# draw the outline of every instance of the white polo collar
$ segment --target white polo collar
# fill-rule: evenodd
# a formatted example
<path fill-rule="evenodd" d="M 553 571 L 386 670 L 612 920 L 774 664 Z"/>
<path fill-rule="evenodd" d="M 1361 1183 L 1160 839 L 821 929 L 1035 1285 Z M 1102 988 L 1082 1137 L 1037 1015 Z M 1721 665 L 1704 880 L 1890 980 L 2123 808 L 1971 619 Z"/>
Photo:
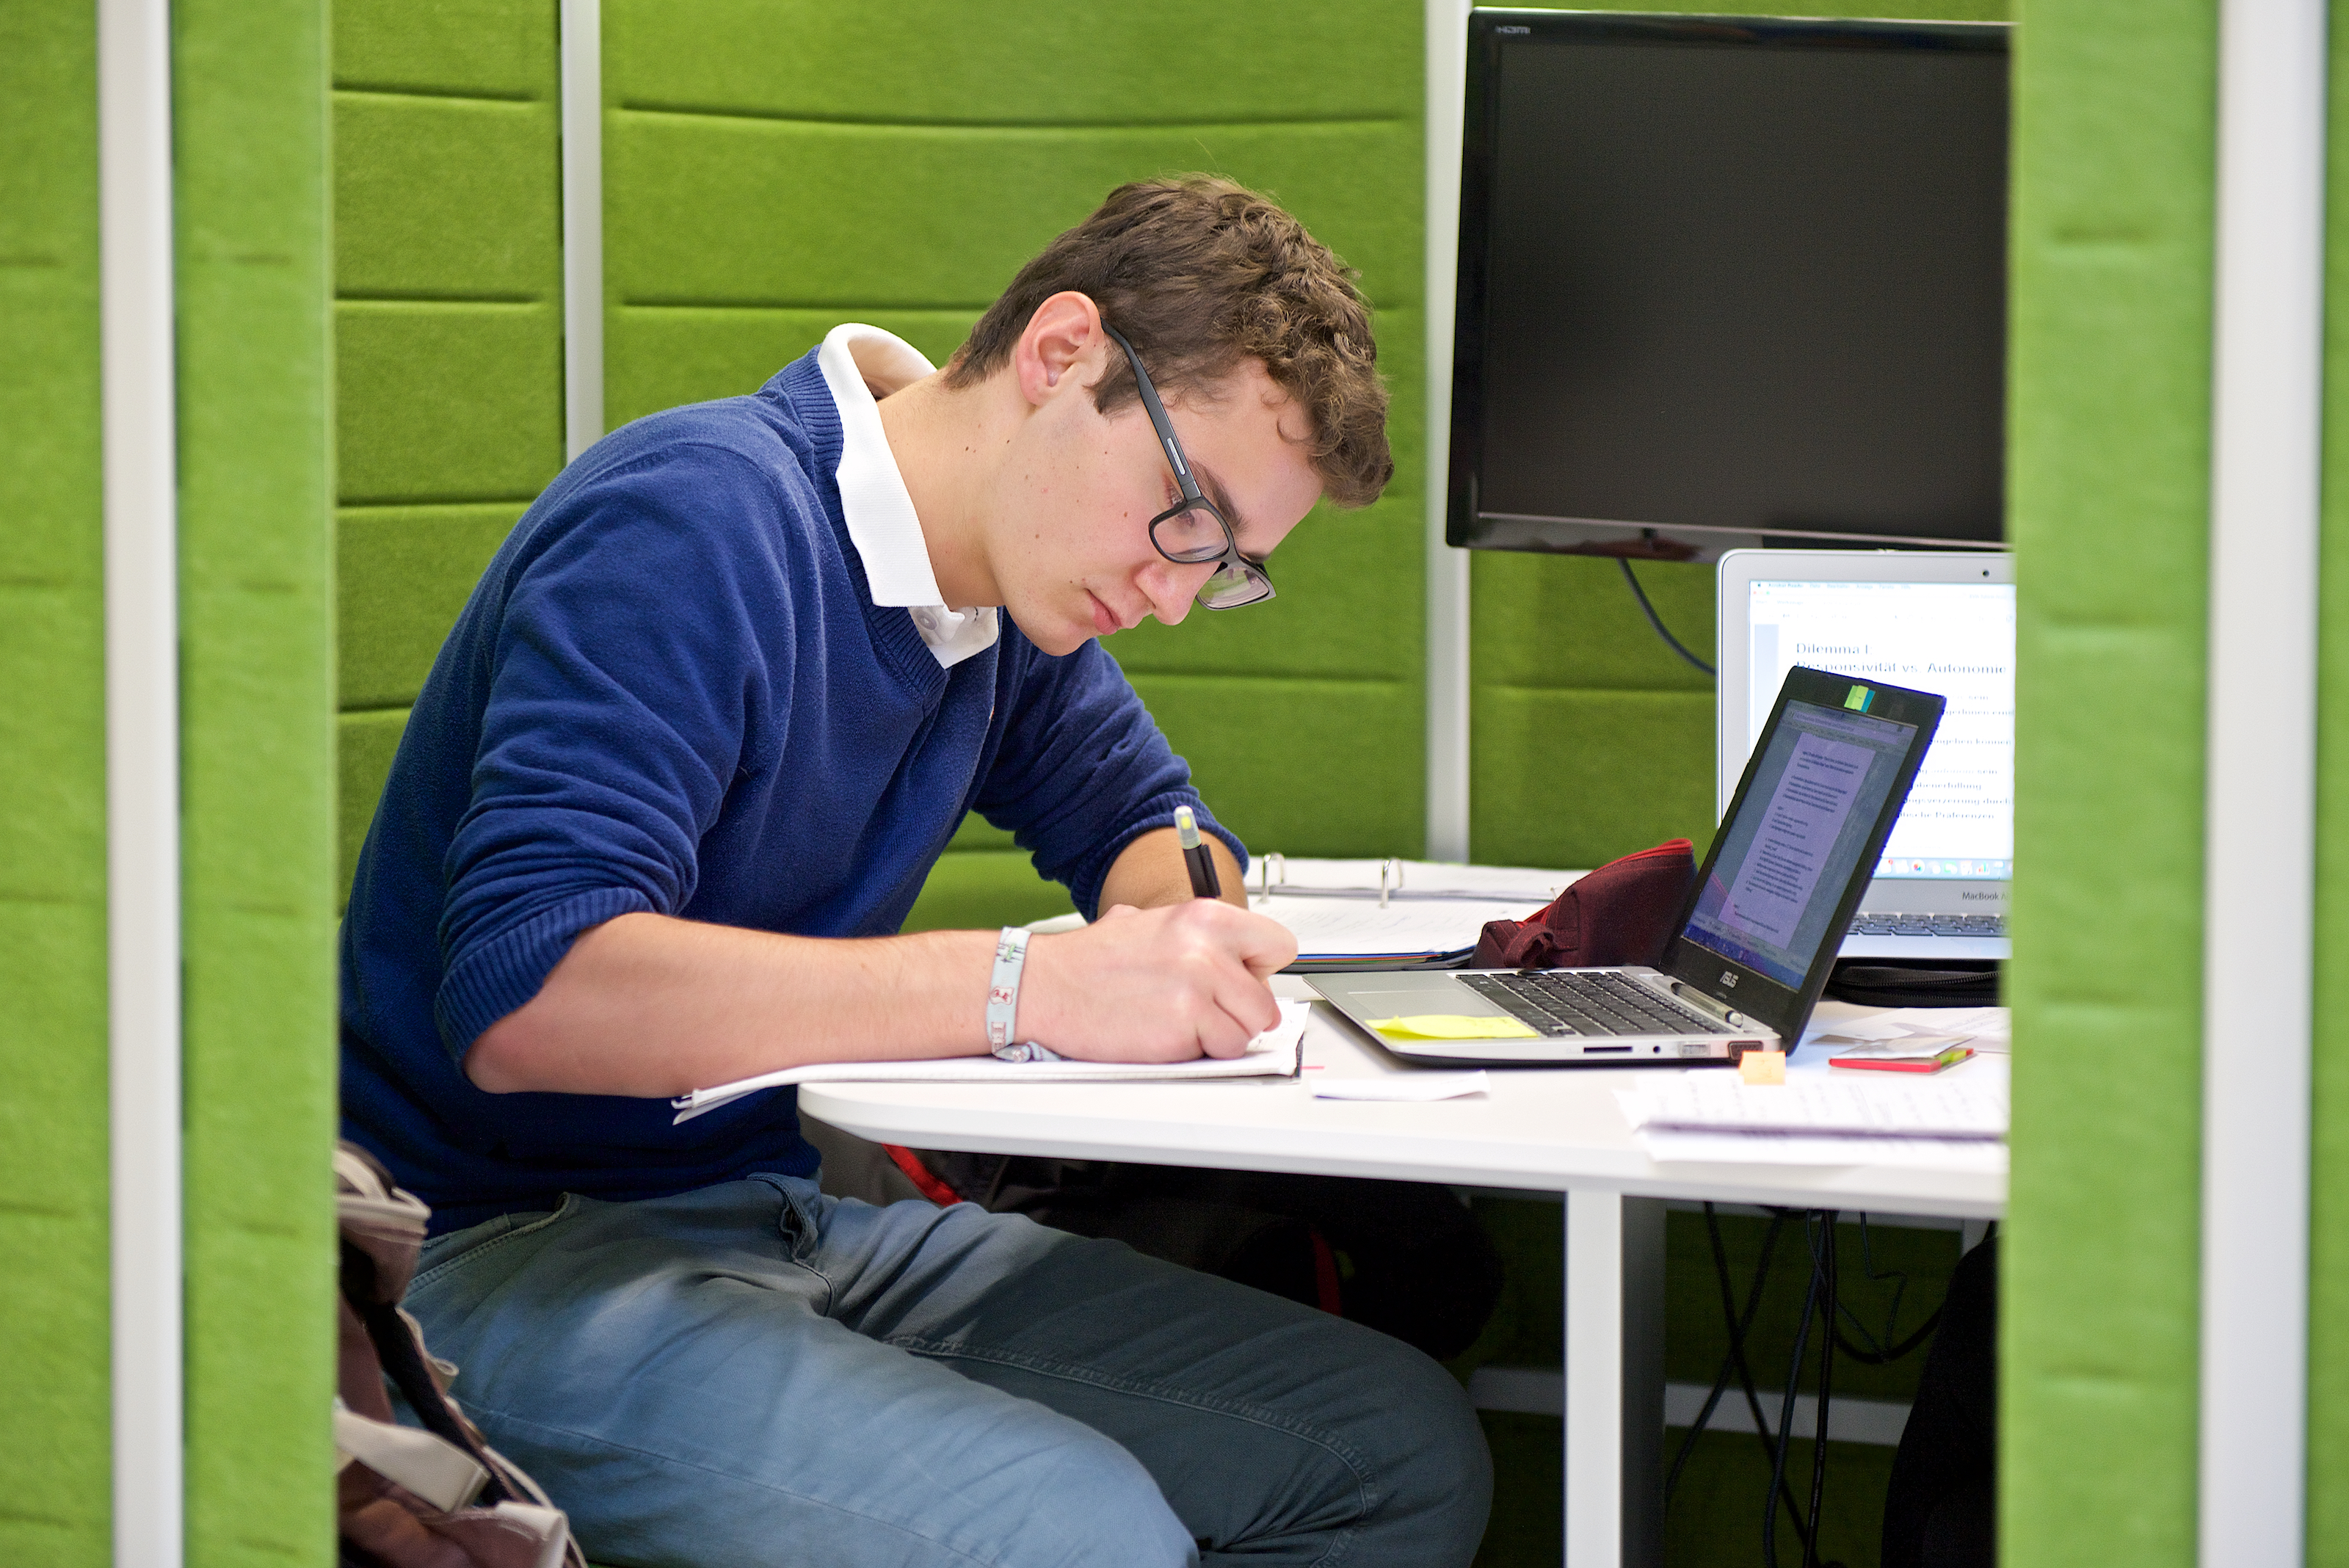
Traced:
<path fill-rule="evenodd" d="M 846 525 L 864 566 L 875 606 L 906 607 L 918 634 L 942 668 L 949 668 L 995 644 L 999 632 L 996 607 L 948 609 L 943 602 L 920 524 L 878 414 L 875 388 L 883 397 L 935 370 L 925 356 L 894 334 L 854 322 L 833 328 L 819 349 L 818 362 L 841 419 L 844 441 L 837 478 Z"/>

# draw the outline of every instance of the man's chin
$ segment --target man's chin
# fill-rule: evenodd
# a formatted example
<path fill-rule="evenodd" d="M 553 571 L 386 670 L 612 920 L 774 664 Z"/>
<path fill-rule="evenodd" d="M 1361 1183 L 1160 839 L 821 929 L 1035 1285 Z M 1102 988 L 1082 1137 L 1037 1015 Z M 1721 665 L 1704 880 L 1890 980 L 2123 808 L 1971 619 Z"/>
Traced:
<path fill-rule="evenodd" d="M 1049 656 L 1064 657 L 1076 651 L 1097 636 L 1094 628 L 1055 618 L 1040 627 L 1031 628 L 1029 618 L 1007 606 L 1004 611 L 1031 644 Z"/>

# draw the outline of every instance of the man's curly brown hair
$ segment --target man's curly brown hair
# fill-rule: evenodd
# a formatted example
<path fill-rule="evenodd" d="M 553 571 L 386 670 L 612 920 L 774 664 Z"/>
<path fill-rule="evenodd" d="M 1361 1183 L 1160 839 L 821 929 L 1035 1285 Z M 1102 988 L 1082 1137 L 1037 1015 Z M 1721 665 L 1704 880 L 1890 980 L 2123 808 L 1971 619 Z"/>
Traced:
<path fill-rule="evenodd" d="M 1388 394 L 1378 375 L 1368 305 L 1353 282 L 1356 275 L 1274 202 L 1219 176 L 1190 175 L 1122 185 L 1085 222 L 1064 233 L 1023 268 L 974 328 L 946 369 L 947 386 L 974 386 L 1004 364 L 1037 307 L 1054 294 L 1076 290 L 1093 299 L 1104 320 L 1130 340 L 1161 391 L 1209 395 L 1246 358 L 1257 359 L 1312 421 L 1309 454 L 1328 499 L 1342 506 L 1365 505 L 1380 494 L 1394 470 L 1384 432 Z M 1123 355 L 1113 355 L 1105 377 L 1092 389 L 1097 409 L 1107 415 L 1139 397 Z"/>

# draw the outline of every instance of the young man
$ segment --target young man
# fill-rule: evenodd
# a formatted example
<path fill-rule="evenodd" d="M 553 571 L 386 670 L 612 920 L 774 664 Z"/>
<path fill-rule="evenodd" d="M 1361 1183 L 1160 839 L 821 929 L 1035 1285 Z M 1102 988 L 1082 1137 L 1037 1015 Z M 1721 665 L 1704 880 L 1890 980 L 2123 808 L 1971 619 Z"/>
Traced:
<path fill-rule="evenodd" d="M 343 933 L 346 1124 L 435 1210 L 437 1231 L 409 1299 L 437 1349 L 467 1367 L 457 1393 L 496 1444 L 547 1482 L 597 1561 L 664 1568 L 898 1564 L 1466 1563 L 1483 1530 L 1490 1472 L 1475 1421 L 1452 1378 L 1400 1343 L 1272 1297 L 968 1205 L 874 1207 L 824 1198 L 786 1089 L 674 1127 L 665 1096 L 803 1061 L 967 1054 L 1030 1040 L 1074 1057 L 1165 1060 L 1235 1053 L 1278 1015 L 1265 979 L 1294 956 L 1285 931 L 1245 909 L 1238 857 L 1097 637 L 1269 592 L 1263 560 L 1319 498 L 1366 503 L 1391 474 L 1367 312 L 1339 263 L 1278 207 L 1225 182 L 1199 179 L 1126 186 L 1024 269 L 943 372 L 885 332 L 845 326 L 754 395 L 655 415 L 608 437 L 572 464 L 516 526 L 454 628 L 414 710 L 362 856 Z M 968 809 L 1008 827 L 1095 921 L 1030 943 L 1015 973 L 992 931 L 892 935 Z M 1188 804 L 1213 835 L 1230 902 L 1194 899 L 1169 823 Z"/>

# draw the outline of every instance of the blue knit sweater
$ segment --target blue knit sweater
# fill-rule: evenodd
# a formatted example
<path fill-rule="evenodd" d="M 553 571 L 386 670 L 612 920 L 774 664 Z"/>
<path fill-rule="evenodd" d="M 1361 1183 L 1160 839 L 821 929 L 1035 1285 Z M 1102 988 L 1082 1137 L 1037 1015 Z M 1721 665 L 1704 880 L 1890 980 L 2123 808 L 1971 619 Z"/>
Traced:
<path fill-rule="evenodd" d="M 631 910 L 817 937 L 894 933 L 968 809 L 1007 829 L 1090 916 L 1116 853 L 1187 803 L 1207 819 L 1187 775 L 1110 655 L 1092 641 L 1064 659 L 1043 655 L 1005 617 L 996 647 L 942 670 L 903 608 L 874 607 L 840 508 L 840 420 L 812 353 L 754 395 L 668 411 L 616 431 L 574 462 L 522 518 L 471 595 L 413 709 L 357 866 L 341 943 L 345 1129 L 434 1208 L 437 1231 L 556 1204 L 566 1190 L 614 1200 L 663 1195 L 761 1171 L 808 1174 L 818 1161 L 798 1129 L 792 1090 L 768 1091 L 677 1127 L 667 1101 L 550 1094 L 489 1096 L 463 1076 L 462 1056 L 486 1026 L 529 1001 L 582 929 Z"/>

